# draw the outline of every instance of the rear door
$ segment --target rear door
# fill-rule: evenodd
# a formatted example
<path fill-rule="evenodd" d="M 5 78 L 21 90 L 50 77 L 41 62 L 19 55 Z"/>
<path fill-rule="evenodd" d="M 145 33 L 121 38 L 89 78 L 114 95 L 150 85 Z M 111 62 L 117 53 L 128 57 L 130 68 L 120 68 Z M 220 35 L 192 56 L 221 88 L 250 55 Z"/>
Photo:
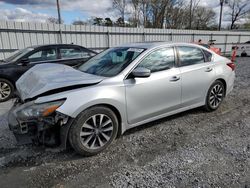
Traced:
<path fill-rule="evenodd" d="M 207 91 L 215 77 L 215 63 L 211 62 L 212 54 L 209 52 L 200 48 L 191 46 L 176 46 L 180 67 L 180 71 L 182 78 L 182 95 L 181 99 L 183 107 L 205 102 Z"/>
<path fill-rule="evenodd" d="M 87 50 L 88 49 L 81 48 L 77 46 L 67 47 L 68 46 L 64 47 L 59 47 L 59 55 L 60 63 L 68 65 L 74 67 L 79 65 L 85 62 L 91 57 L 94 55 L 91 51 Z"/>

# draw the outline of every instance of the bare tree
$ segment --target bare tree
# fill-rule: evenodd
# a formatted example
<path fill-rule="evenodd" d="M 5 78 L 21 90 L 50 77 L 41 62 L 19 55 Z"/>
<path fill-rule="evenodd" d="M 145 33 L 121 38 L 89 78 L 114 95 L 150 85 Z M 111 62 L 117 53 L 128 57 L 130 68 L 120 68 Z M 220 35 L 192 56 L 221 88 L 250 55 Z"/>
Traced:
<path fill-rule="evenodd" d="M 140 10 L 141 0 L 131 0 L 131 4 L 132 4 L 134 10 L 133 14 L 133 18 L 132 21 L 134 26 L 138 27 L 140 23 L 140 17 L 139 19 L 140 14 Z"/>
<path fill-rule="evenodd" d="M 74 20 L 72 24 L 75 25 L 86 25 L 86 22 L 85 22 L 81 20 L 75 20 L 75 22 Z"/>
<path fill-rule="evenodd" d="M 228 5 L 228 6 L 230 9 L 229 16 L 230 14 L 231 19 L 231 23 L 230 28 L 231 30 L 236 28 L 236 22 L 245 17 L 248 12 L 249 14 L 250 9 L 248 5 L 248 2 L 247 1 L 237 0 L 229 0 Z"/>
<path fill-rule="evenodd" d="M 141 10 L 143 18 L 143 25 L 145 28 L 148 27 L 149 23 L 150 9 L 150 4 L 151 4 L 150 0 L 141 0 Z"/>
<path fill-rule="evenodd" d="M 189 9 L 189 29 L 193 28 L 192 27 L 192 22 L 194 14 L 198 6 L 199 6 L 200 0 L 190 0 Z"/>
<path fill-rule="evenodd" d="M 113 7 L 119 12 L 120 16 L 120 17 L 123 21 L 124 23 L 125 18 L 126 8 L 128 1 L 126 0 L 113 0 Z"/>
<path fill-rule="evenodd" d="M 49 23 L 55 24 L 59 24 L 59 19 L 54 17 L 49 17 L 46 21 Z M 61 19 L 61 23 L 64 23 L 63 19 L 62 21 Z"/>
<path fill-rule="evenodd" d="M 193 28 L 198 30 L 201 29 L 208 29 L 210 25 L 212 25 L 215 21 L 216 13 L 210 8 L 199 6 L 196 9 L 195 13 L 194 11 L 194 16 L 193 20 L 194 26 Z"/>

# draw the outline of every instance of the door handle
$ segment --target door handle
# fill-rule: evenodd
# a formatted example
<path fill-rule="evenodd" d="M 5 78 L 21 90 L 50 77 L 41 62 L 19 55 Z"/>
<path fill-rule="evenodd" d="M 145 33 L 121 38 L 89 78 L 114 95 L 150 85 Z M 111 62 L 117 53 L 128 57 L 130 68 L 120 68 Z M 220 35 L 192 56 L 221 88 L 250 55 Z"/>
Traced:
<path fill-rule="evenodd" d="M 178 76 L 175 76 L 171 77 L 170 81 L 172 81 L 172 82 L 180 80 L 180 77 Z"/>
<path fill-rule="evenodd" d="M 205 71 L 206 72 L 210 72 L 214 69 L 213 68 L 207 67 Z"/>

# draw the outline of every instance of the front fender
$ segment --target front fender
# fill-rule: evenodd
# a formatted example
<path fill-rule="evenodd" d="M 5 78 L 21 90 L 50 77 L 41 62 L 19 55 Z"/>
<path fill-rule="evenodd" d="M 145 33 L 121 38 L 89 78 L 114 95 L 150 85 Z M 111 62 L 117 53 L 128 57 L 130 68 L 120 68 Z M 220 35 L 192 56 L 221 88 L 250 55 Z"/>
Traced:
<path fill-rule="evenodd" d="M 48 96 L 38 98 L 35 102 L 36 103 L 42 103 L 61 99 L 66 98 L 66 100 L 63 105 L 58 108 L 57 111 L 73 118 L 75 118 L 83 111 L 91 106 L 107 104 L 112 106 L 118 110 L 121 116 L 122 122 L 126 122 L 126 108 L 125 93 L 125 89 L 123 85 L 115 85 L 110 86 L 104 85 L 105 86 L 92 87 L 82 88 L 70 91 L 60 93 Z"/>

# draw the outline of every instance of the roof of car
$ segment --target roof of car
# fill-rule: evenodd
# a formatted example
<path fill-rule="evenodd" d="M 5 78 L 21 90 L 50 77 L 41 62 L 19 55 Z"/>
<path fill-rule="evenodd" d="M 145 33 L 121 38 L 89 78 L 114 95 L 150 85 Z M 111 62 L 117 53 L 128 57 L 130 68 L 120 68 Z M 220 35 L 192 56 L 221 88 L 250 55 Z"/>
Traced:
<path fill-rule="evenodd" d="M 37 45 L 31 46 L 31 48 L 35 48 L 46 47 L 61 46 L 67 47 L 74 46 L 79 46 L 81 45 L 71 44 L 47 44 L 43 45 Z"/>
<path fill-rule="evenodd" d="M 187 43 L 180 43 L 174 42 L 158 41 L 150 41 L 148 42 L 143 42 L 133 43 L 121 45 L 120 47 L 129 47 L 140 48 L 149 49 L 160 46 L 173 45 L 183 45 L 198 46 L 197 44 Z"/>

